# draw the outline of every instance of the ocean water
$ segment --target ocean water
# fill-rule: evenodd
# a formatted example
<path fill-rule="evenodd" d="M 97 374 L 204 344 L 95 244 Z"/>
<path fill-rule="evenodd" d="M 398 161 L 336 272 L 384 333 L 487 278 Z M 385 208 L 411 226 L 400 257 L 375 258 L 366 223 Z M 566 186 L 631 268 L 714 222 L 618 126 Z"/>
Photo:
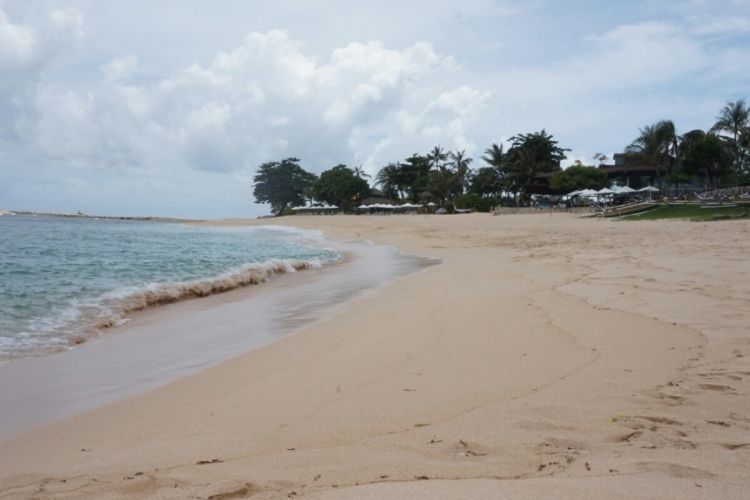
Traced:
<path fill-rule="evenodd" d="M 67 349 L 105 331 L 108 327 L 126 322 L 131 311 L 193 297 L 201 297 L 243 286 L 263 283 L 275 274 L 320 267 L 341 259 L 340 253 L 322 246 L 312 233 L 272 227 L 242 228 L 202 227 L 171 223 L 78 218 L 18 216 L 1 216 L 0 221 L 0 362 L 18 358 L 31 357 Z"/>
<path fill-rule="evenodd" d="M 13 434 L 146 391 L 272 343 L 334 315 L 353 301 L 371 294 L 388 293 L 387 284 L 440 263 L 436 260 L 402 253 L 395 248 L 362 241 L 341 241 L 328 239 L 318 232 L 275 227 L 215 228 L 163 223 L 63 218 L 0 216 L 0 429 L 0 442 Z M 134 310 L 150 306 L 150 311 L 135 315 Z M 116 329 L 107 326 L 128 323 Z M 237 288 L 233 293 L 218 293 Z"/>

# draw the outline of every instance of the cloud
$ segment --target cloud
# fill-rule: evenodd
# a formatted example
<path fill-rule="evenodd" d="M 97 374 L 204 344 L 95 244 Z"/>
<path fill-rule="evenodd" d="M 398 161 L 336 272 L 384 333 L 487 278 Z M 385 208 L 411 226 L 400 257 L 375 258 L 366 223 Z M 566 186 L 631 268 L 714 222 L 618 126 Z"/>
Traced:
<path fill-rule="evenodd" d="M 487 101 L 491 96 L 491 92 L 477 90 L 468 86 L 462 86 L 458 88 L 440 93 L 428 106 L 428 110 L 434 110 L 467 118 L 478 115 L 484 108 Z"/>
<path fill-rule="evenodd" d="M 621 25 L 601 34 L 586 37 L 583 49 L 567 58 L 543 68 L 536 67 L 517 70 L 504 75 L 499 85 L 503 95 L 521 96 L 525 99 L 546 101 L 545 95 L 557 99 L 561 96 L 588 95 L 649 87 L 691 74 L 707 67 L 709 60 L 708 54 L 698 41 L 691 39 L 676 25 L 654 22 L 645 22 L 633 24 Z"/>
<path fill-rule="evenodd" d="M 711 16 L 707 17 L 704 16 L 690 19 L 691 26 L 690 28 L 693 33 L 700 35 L 732 35 L 750 32 L 750 19 L 746 16 Z"/>
<path fill-rule="evenodd" d="M 84 17 L 81 11 L 70 7 L 53 9 L 49 13 L 49 17 L 51 24 L 55 29 L 58 36 L 69 37 L 73 37 L 77 38 L 83 36 Z"/>
<path fill-rule="evenodd" d="M 172 161 L 185 167 L 214 172 L 250 172 L 259 163 L 288 155 L 302 156 L 318 171 L 335 163 L 382 154 L 383 144 L 396 143 L 390 136 L 403 134 L 397 126 L 401 110 L 420 117 L 422 131 L 413 130 L 415 138 L 442 139 L 466 147 L 465 127 L 490 95 L 467 86 L 448 91 L 432 85 L 432 79 L 456 70 L 455 60 L 436 53 L 430 44 L 421 41 L 401 49 L 386 48 L 383 42 L 351 43 L 335 49 L 323 61 L 304 51 L 304 45 L 281 30 L 248 34 L 240 46 L 216 54 L 206 66 L 196 63 L 149 83 L 138 82 L 139 62 L 135 56 L 120 56 L 100 66 L 102 79 L 85 92 L 51 85 L 40 91 L 35 100 L 36 123 L 27 129 L 27 139 L 51 158 L 99 168 L 103 165 L 152 165 L 151 151 L 158 147 L 172 152 Z M 309 145 L 312 136 L 324 142 L 317 146 Z M 431 132 L 425 133 L 426 124 L 435 124 Z M 425 105 L 424 98 L 434 96 Z"/>
<path fill-rule="evenodd" d="M 81 36 L 83 23 L 83 15 L 75 9 L 52 10 L 37 24 L 12 21 L 0 5 L 0 118 L 0 147 L 8 147 L 3 141 L 17 140 L 35 119 L 34 105 L 44 73 L 58 65 L 62 57 Z"/>
<path fill-rule="evenodd" d="M 306 168 L 318 172 L 338 163 L 361 165 L 372 175 L 382 166 L 439 145 L 478 157 L 487 145 L 519 133 L 545 128 L 582 160 L 598 151 L 619 151 L 645 123 L 672 117 L 682 129 L 708 126 L 725 100 L 748 96 L 747 21 L 741 2 L 636 2 L 626 9 L 609 4 L 593 7 L 587 2 L 565 4 L 543 0 L 525 3 L 522 10 L 494 0 L 382 2 L 375 6 L 345 2 L 323 2 L 334 13 L 313 26 L 309 20 L 324 4 L 316 1 L 291 5 L 265 0 L 234 5 L 231 12 L 197 2 L 187 9 L 135 0 L 126 4 L 49 0 L 0 0 L 0 198 L 23 201 L 30 195 L 46 208 L 66 207 L 96 213 L 98 205 L 129 213 L 146 211 L 197 216 L 240 214 L 250 206 L 251 178 L 258 164 L 288 156 L 300 156 Z"/>
<path fill-rule="evenodd" d="M 131 55 L 118 57 L 103 65 L 100 68 L 103 75 L 106 80 L 112 82 L 117 82 L 130 79 L 135 74 L 139 66 L 139 59 Z"/>
<path fill-rule="evenodd" d="M 16 22 L 12 21 L 0 4 L 0 69 L 6 71 L 32 68 L 36 72 L 42 67 L 54 62 L 54 58 L 65 52 L 70 47 L 70 43 L 80 38 L 83 34 L 84 17 L 81 12 L 73 8 L 55 9 L 48 11 L 47 16 L 36 24 Z"/>
<path fill-rule="evenodd" d="M 36 49 L 37 41 L 33 31 L 28 27 L 14 24 L 9 21 L 4 11 L 0 10 L 0 67 L 4 71 L 8 71 L 29 64 L 33 59 Z"/>

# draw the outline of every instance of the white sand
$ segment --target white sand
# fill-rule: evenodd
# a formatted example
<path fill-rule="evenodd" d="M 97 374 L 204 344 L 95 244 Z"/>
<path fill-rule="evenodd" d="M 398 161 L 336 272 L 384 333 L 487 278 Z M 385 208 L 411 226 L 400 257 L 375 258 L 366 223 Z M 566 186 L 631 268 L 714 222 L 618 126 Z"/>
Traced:
<path fill-rule="evenodd" d="M 369 239 L 423 255 L 445 259 L 443 264 L 357 300 L 336 315 L 297 334 L 144 395 L 137 396 L 19 436 L 0 445 L 0 497 L 118 498 L 123 496 L 173 498 L 266 498 L 298 496 L 329 498 L 541 498 L 746 498 L 750 487 L 750 328 L 750 225 L 746 220 L 711 223 L 598 221 L 562 215 L 476 216 L 290 217 L 273 222 L 322 229 L 335 237 Z"/>

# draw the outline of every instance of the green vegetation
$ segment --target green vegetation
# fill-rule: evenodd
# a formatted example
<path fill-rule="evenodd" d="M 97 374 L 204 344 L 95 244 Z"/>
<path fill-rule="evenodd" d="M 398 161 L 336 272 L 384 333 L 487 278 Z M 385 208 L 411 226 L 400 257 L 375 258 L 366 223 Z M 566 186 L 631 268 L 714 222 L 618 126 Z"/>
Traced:
<path fill-rule="evenodd" d="M 279 215 L 287 208 L 304 204 L 304 193 L 311 188 L 316 178 L 314 174 L 308 172 L 300 167 L 298 158 L 289 157 L 279 162 L 268 162 L 261 165 L 253 179 L 254 185 L 254 196 L 257 203 L 270 203 L 272 212 Z"/>
<path fill-rule="evenodd" d="M 728 102 L 722 109 L 717 117 L 717 121 L 712 128 L 712 132 L 722 134 L 724 140 L 731 152 L 731 159 L 736 172 L 741 175 L 750 175 L 750 108 L 743 99 L 732 102 Z"/>
<path fill-rule="evenodd" d="M 482 158 L 484 165 L 476 170 L 471 169 L 473 159 L 468 157 L 465 150 L 447 151 L 438 146 L 425 155 L 414 154 L 402 161 L 391 163 L 380 169 L 374 180 L 374 186 L 380 188 L 385 196 L 399 202 L 426 203 L 432 202 L 451 211 L 453 207 L 487 211 L 496 205 L 517 204 L 529 198 L 529 183 L 540 173 L 563 171 L 559 165 L 568 150 L 558 147 L 552 135 L 543 131 L 517 135 L 510 139 L 511 145 L 506 154 L 502 145 L 492 144 Z M 257 203 L 270 203 L 274 214 L 290 213 L 291 207 L 304 205 L 306 199 L 314 199 L 338 206 L 347 211 L 357 206 L 371 191 L 364 177 L 368 177 L 359 166 L 353 170 L 344 165 L 338 165 L 321 173 L 320 177 L 301 168 L 297 158 L 288 158 L 278 162 L 263 163 L 254 177 L 254 196 Z"/>
<path fill-rule="evenodd" d="M 455 207 L 486 211 L 497 205 L 527 205 L 533 193 L 546 192 L 560 195 L 578 189 L 601 189 L 611 182 L 606 173 L 594 167 L 585 166 L 579 162 L 565 170 L 560 167 L 569 149 L 560 147 L 554 137 L 543 130 L 536 132 L 518 134 L 510 138 L 507 145 L 493 143 L 485 150 L 479 168 L 472 168 L 473 159 L 463 150 L 448 151 L 438 145 L 426 154 L 414 154 L 403 160 L 389 163 L 380 169 L 374 179 L 373 185 L 381 190 L 384 196 L 396 202 L 429 203 L 451 210 Z M 697 129 L 678 136 L 675 124 L 669 120 L 662 120 L 639 129 L 639 135 L 625 149 L 626 164 L 632 162 L 656 169 L 656 182 L 676 185 L 701 179 L 704 186 L 750 184 L 750 109 L 743 99 L 724 105 L 710 131 Z M 338 165 L 318 175 L 303 170 L 297 158 L 288 158 L 281 161 L 262 164 L 253 179 L 255 200 L 259 203 L 270 203 L 273 214 L 282 214 L 312 198 L 336 205 L 347 211 L 357 206 L 371 191 L 361 166 L 352 169 L 344 165 Z M 674 214 L 667 217 L 704 217 L 712 215 L 704 211 L 691 215 Z M 656 218 L 661 212 L 650 212 L 633 218 Z M 603 162 L 609 158 L 598 152 L 593 158 Z"/>
<path fill-rule="evenodd" d="M 514 197 L 521 195 L 522 201 L 527 201 L 529 197 L 528 187 L 533 183 L 534 179 L 538 174 L 562 171 L 560 164 L 566 157 L 565 152 L 571 150 L 558 147 L 558 142 L 554 140 L 552 135 L 547 134 L 545 130 L 528 134 L 520 134 L 510 138 L 511 145 L 501 163 L 501 167 L 504 171 L 504 177 L 508 180 L 507 184 L 508 190 L 514 193 Z"/>
<path fill-rule="evenodd" d="M 370 194 L 370 189 L 368 183 L 363 179 L 357 175 L 358 172 L 343 165 L 338 165 L 321 173 L 320 178 L 315 181 L 312 187 L 312 195 L 317 199 L 346 210 L 358 205 L 360 201 Z"/>
<path fill-rule="evenodd" d="M 467 193 L 457 198 L 455 202 L 455 208 L 462 209 L 472 209 L 479 212 L 489 212 L 492 208 L 503 204 L 503 198 L 482 196 L 475 193 Z"/>
<path fill-rule="evenodd" d="M 724 106 L 717 117 L 714 126 L 708 131 L 697 129 L 678 136 L 675 124 L 670 120 L 662 120 L 640 129 L 638 137 L 625 149 L 628 160 L 656 166 L 659 178 L 676 185 L 696 177 L 703 179 L 704 185 L 733 184 L 750 184 L 750 109 L 743 99 L 739 99 Z"/>
<path fill-rule="evenodd" d="M 566 169 L 554 173 L 550 179 L 550 186 L 554 191 L 562 193 L 568 193 L 577 189 L 590 189 L 599 190 L 610 185 L 609 181 L 606 173 L 594 167 L 582 165 L 579 161 L 577 164 Z"/>
<path fill-rule="evenodd" d="M 552 135 L 543 131 L 516 135 L 510 139 L 510 147 L 506 153 L 502 145 L 492 144 L 481 158 L 485 164 L 474 171 L 471 167 L 473 160 L 462 150 L 448 152 L 438 146 L 425 155 L 414 155 L 401 162 L 390 163 L 381 169 L 375 178 L 375 185 L 391 198 L 404 199 L 415 203 L 429 201 L 444 207 L 472 208 L 481 211 L 488 211 L 491 206 L 507 201 L 509 195 L 517 203 L 522 203 L 530 197 L 529 186 L 538 174 L 562 171 L 560 164 L 568 150 L 558 146 Z"/>
<path fill-rule="evenodd" d="M 694 221 L 707 221 L 731 219 L 743 218 L 747 217 L 750 212 L 750 206 L 746 205 L 739 205 L 735 207 L 726 207 L 722 208 L 716 207 L 706 208 L 702 208 L 698 205 L 689 205 L 663 205 L 648 211 L 628 216 L 623 218 L 625 220 L 647 220 L 670 219 L 688 219 Z"/>

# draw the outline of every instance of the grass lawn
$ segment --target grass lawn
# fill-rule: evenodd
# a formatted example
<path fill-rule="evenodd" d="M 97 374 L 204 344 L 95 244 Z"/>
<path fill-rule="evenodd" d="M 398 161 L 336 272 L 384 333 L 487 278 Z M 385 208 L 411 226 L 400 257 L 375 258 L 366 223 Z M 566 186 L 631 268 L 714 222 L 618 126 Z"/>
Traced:
<path fill-rule="evenodd" d="M 747 218 L 750 211 L 750 205 L 744 204 L 736 207 L 724 208 L 702 208 L 698 205 L 663 205 L 648 211 L 624 217 L 622 218 L 626 220 L 646 220 L 669 219 L 689 219 L 693 221 L 706 221 Z"/>

